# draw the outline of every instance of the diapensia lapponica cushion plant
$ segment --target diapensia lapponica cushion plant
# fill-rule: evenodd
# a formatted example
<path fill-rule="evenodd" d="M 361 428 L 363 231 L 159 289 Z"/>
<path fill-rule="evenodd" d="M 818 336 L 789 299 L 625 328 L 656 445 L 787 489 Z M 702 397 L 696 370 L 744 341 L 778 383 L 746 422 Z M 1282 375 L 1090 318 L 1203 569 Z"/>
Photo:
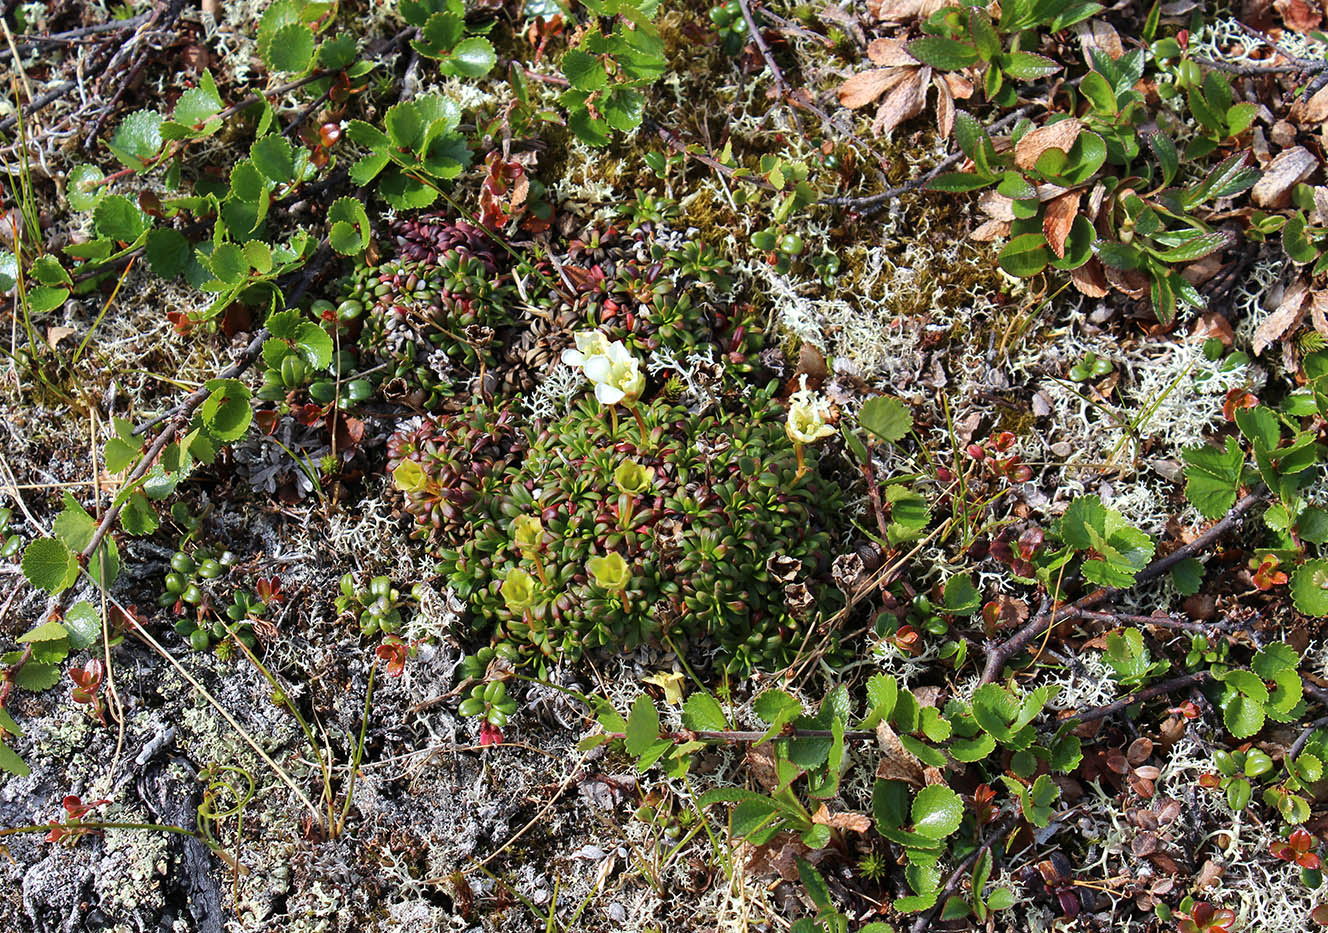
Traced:
<path fill-rule="evenodd" d="M 651 640 L 718 653 L 720 662 L 734 671 L 780 666 L 804 644 L 817 618 L 843 602 L 828 573 L 843 521 L 840 489 L 813 470 L 802 471 L 773 383 L 752 393 L 736 410 L 699 414 L 662 399 L 648 401 L 637 361 L 602 336 L 583 335 L 574 356 L 600 381 L 568 414 L 548 424 L 531 423 L 520 443 L 496 439 L 511 423 L 482 404 L 397 436 L 392 440 L 394 481 L 437 545 L 441 572 L 468 605 L 475 637 L 516 647 L 523 658 L 541 668 L 592 649 L 629 649 Z M 629 405 L 639 418 L 612 418 L 612 407 Z M 464 471 L 466 493 L 454 492 Z M 471 451 L 486 452 L 477 465 Z"/>

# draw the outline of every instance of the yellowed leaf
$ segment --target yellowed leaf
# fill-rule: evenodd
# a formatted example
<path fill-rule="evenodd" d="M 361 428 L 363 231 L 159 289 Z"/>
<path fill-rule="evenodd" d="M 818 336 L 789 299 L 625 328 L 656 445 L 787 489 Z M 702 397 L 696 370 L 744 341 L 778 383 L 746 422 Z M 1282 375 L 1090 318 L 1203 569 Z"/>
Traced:
<path fill-rule="evenodd" d="M 1059 259 L 1065 256 L 1065 243 L 1078 212 L 1082 191 L 1075 190 L 1064 193 L 1048 202 L 1043 218 L 1043 232 L 1049 246 Z"/>
<path fill-rule="evenodd" d="M 1023 136 L 1015 147 L 1015 162 L 1018 167 L 1025 170 L 1032 170 L 1042 153 L 1052 148 L 1068 151 L 1076 140 L 1082 128 L 1081 124 L 1076 118 L 1071 118 L 1032 130 Z"/>

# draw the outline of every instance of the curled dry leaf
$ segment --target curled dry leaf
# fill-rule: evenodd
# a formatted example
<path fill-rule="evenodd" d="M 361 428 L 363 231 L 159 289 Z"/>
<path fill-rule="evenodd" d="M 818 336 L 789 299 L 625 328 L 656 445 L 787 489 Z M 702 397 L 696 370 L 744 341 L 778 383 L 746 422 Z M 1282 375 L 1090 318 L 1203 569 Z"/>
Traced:
<path fill-rule="evenodd" d="M 878 68 L 852 75 L 838 88 L 838 97 L 841 105 L 850 109 L 860 108 L 872 102 L 913 73 L 915 69 L 885 68 Z"/>
<path fill-rule="evenodd" d="M 863 814 L 850 811 L 830 814 L 826 805 L 822 803 L 811 817 L 814 824 L 826 825 L 834 829 L 841 829 L 854 832 L 865 833 L 871 829 L 871 819 Z"/>
<path fill-rule="evenodd" d="M 1044 213 L 1043 232 L 1049 246 L 1059 259 L 1065 256 L 1065 243 L 1078 212 L 1082 190 L 1073 190 L 1057 196 L 1049 202 Z"/>
<path fill-rule="evenodd" d="M 925 67 L 918 69 L 910 69 L 911 76 L 900 82 L 886 94 L 878 109 L 872 124 L 873 131 L 880 135 L 888 135 L 901 123 L 921 112 L 925 104 L 926 90 L 931 78 L 931 67 Z"/>
<path fill-rule="evenodd" d="M 1304 0 L 1274 0 L 1273 6 L 1281 16 L 1284 23 L 1289 29 L 1300 32 L 1308 32 L 1318 27 L 1322 22 L 1322 16 L 1316 6 Z"/>
<path fill-rule="evenodd" d="M 1252 337 L 1252 349 L 1256 356 L 1300 323 L 1308 309 L 1308 300 L 1310 296 L 1308 284 L 1302 280 L 1298 280 L 1286 290 L 1277 309 L 1259 324 Z"/>
<path fill-rule="evenodd" d="M 882 754 L 875 777 L 885 780 L 899 780 L 918 787 L 925 785 L 925 773 L 921 762 L 910 752 L 904 748 L 897 735 L 885 721 L 875 727 L 878 744 Z"/>
<path fill-rule="evenodd" d="M 1137 299 L 1146 296 L 1149 290 L 1149 281 L 1147 277 L 1135 270 L 1126 271 L 1107 266 L 1104 269 L 1107 281 L 1114 289 L 1121 292 L 1129 297 Z"/>
<path fill-rule="evenodd" d="M 1095 18 L 1088 22 L 1081 22 L 1074 27 L 1079 37 L 1085 62 L 1089 67 L 1093 66 L 1092 53 L 1095 50 L 1108 56 L 1113 60 L 1118 59 L 1124 54 L 1123 44 L 1116 30 L 1104 20 Z"/>
<path fill-rule="evenodd" d="M 1317 291 L 1312 294 L 1310 305 L 1311 322 L 1315 331 L 1328 337 L 1328 291 Z"/>
<path fill-rule="evenodd" d="M 1307 100 L 1298 100 L 1291 109 L 1291 116 L 1302 125 L 1318 124 L 1328 120 L 1328 85 L 1319 90 Z"/>
<path fill-rule="evenodd" d="M 1042 153 L 1047 150 L 1053 148 L 1068 152 L 1080 133 L 1082 125 L 1078 119 L 1072 118 L 1032 130 L 1023 136 L 1015 147 L 1015 162 L 1018 167 L 1025 170 L 1033 169 Z"/>
<path fill-rule="evenodd" d="M 1261 207 L 1280 207 L 1288 204 L 1292 187 L 1308 178 L 1319 167 L 1318 159 L 1305 147 L 1297 146 L 1278 153 L 1267 166 L 1263 175 L 1251 190 L 1251 197 L 1255 204 Z"/>

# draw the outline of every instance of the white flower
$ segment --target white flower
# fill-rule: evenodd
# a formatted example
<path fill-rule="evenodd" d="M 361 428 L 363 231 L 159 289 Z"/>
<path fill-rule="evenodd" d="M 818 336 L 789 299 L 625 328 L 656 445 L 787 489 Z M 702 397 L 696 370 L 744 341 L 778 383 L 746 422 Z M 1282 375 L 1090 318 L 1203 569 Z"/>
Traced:
<path fill-rule="evenodd" d="M 599 330 L 578 332 L 574 336 L 576 348 L 565 350 L 561 357 L 563 363 L 575 367 L 584 367 L 587 361 L 597 356 L 604 356 L 608 354 L 610 345 L 604 334 Z"/>
<path fill-rule="evenodd" d="M 796 444 L 809 444 L 834 433 L 834 429 L 828 422 L 831 411 L 830 403 L 824 398 L 816 395 L 806 388 L 806 375 L 802 374 L 800 382 L 801 388 L 791 396 L 786 423 L 786 435 Z"/>
<path fill-rule="evenodd" d="M 630 405 L 640 397 L 645 387 L 645 377 L 641 370 L 639 360 L 630 353 L 622 342 L 616 341 L 608 345 L 607 354 L 589 357 L 583 365 L 584 374 L 595 386 L 596 397 L 603 405 L 613 405 L 624 401 Z"/>
<path fill-rule="evenodd" d="M 576 349 L 565 350 L 561 358 L 564 363 L 581 368 L 586 377 L 594 384 L 596 397 L 602 404 L 613 405 L 625 401 L 629 404 L 635 402 L 644 391 L 645 381 L 639 362 L 621 341 L 610 342 L 601 331 L 596 330 L 575 333 Z"/>

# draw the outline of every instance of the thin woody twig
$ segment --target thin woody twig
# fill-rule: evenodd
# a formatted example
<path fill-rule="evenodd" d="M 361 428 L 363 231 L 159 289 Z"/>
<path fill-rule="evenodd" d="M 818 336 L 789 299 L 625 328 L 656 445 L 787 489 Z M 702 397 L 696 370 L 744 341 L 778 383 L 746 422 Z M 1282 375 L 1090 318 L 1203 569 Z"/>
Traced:
<path fill-rule="evenodd" d="M 1118 588 L 1102 588 L 1089 593 L 1076 602 L 1053 612 L 1049 610 L 1041 611 L 1012 637 L 1005 642 L 989 650 L 987 662 L 980 680 L 981 685 L 997 681 L 1006 663 L 1046 630 L 1104 602 L 1121 592 Z M 1151 563 L 1136 575 L 1134 587 L 1160 576 L 1181 561 L 1205 550 L 1240 524 L 1245 514 L 1265 500 L 1263 492 L 1249 494 L 1236 503 L 1226 515 L 1191 542 Z"/>

